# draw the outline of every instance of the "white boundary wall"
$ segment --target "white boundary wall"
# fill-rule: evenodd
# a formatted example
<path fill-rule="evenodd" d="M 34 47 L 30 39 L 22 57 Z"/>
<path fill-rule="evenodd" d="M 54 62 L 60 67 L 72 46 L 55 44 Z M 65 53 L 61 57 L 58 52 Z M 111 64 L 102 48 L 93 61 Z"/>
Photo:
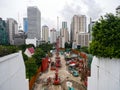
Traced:
<path fill-rule="evenodd" d="M 12 54 L 2 57 L 0 57 L 0 90 L 29 90 L 29 86 L 28 81 L 26 78 L 25 67 L 22 55 L 22 52 L 20 51 L 17 53 Z"/>
<path fill-rule="evenodd" d="M 87 90 L 120 90 L 120 59 L 114 59 L 104 58 L 100 58 L 94 57 L 91 65 L 91 77 L 88 77 L 88 86 Z"/>

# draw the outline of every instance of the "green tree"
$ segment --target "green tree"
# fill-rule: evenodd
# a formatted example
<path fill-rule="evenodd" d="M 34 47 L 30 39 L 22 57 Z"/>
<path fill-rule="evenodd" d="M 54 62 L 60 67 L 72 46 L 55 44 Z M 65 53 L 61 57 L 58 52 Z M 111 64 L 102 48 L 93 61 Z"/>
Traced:
<path fill-rule="evenodd" d="M 28 56 L 26 54 L 25 55 L 23 51 L 22 53 L 24 61 L 27 61 L 28 60 Z"/>
<path fill-rule="evenodd" d="M 17 52 L 18 50 L 19 49 L 15 46 L 6 46 L 0 45 L 0 57 L 6 55 Z"/>
<path fill-rule="evenodd" d="M 46 56 L 45 52 L 40 48 L 36 48 L 35 53 L 33 56 L 35 59 L 35 61 L 38 67 L 41 65 L 42 59 L 43 58 Z"/>
<path fill-rule="evenodd" d="M 33 58 L 29 58 L 29 60 L 25 61 L 26 71 L 26 75 L 28 79 L 29 77 L 29 81 L 30 80 L 32 76 L 36 74 L 37 68 L 37 64 L 36 66 L 35 59 Z"/>
<path fill-rule="evenodd" d="M 65 48 L 72 48 L 72 42 L 68 43 L 69 42 L 65 42 Z"/>
<path fill-rule="evenodd" d="M 120 18 L 116 16 L 115 16 L 112 14 L 107 14 L 103 17 L 100 17 L 102 18 L 98 21 L 96 23 L 93 28 L 93 34 L 92 32 L 93 38 L 91 45 L 90 43 L 90 47 L 89 49 L 91 54 L 95 55 L 99 57 L 107 57 L 114 58 L 112 57 L 116 58 L 120 58 Z"/>
<path fill-rule="evenodd" d="M 52 51 L 53 45 L 48 43 L 47 43 L 45 43 L 38 46 L 38 48 L 40 48 L 46 53 L 48 53 L 51 49 Z"/>
<path fill-rule="evenodd" d="M 17 47 L 21 50 L 23 51 L 21 52 L 25 52 L 26 48 L 34 47 L 35 48 L 33 44 L 28 44 L 30 45 L 23 44 L 25 45 L 21 45 Z"/>
<path fill-rule="evenodd" d="M 80 51 L 87 53 L 90 53 L 88 51 L 88 47 L 86 46 L 84 46 L 80 48 Z"/>

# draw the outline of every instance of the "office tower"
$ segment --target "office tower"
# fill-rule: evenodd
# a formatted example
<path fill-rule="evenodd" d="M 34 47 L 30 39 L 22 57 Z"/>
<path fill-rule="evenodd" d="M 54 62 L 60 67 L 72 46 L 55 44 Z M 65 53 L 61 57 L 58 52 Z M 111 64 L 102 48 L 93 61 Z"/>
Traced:
<path fill-rule="evenodd" d="M 92 29 L 95 24 L 95 21 L 92 21 L 91 17 L 90 19 L 90 24 L 88 26 L 89 40 L 90 41 L 92 41 L 92 37 L 93 39 L 92 34 L 92 30 L 94 29 Z"/>
<path fill-rule="evenodd" d="M 16 33 L 14 36 L 14 45 L 24 45 L 25 44 L 25 40 L 27 37 L 27 36 L 23 30 L 19 30 L 17 35 Z"/>
<path fill-rule="evenodd" d="M 67 28 L 67 23 L 68 22 L 64 21 L 62 23 L 62 28 Z"/>
<path fill-rule="evenodd" d="M 23 18 L 23 28 L 25 33 L 29 32 L 28 31 L 28 18 Z"/>
<path fill-rule="evenodd" d="M 120 16 L 120 4 L 116 9 L 116 14 L 119 18 Z"/>
<path fill-rule="evenodd" d="M 43 27 L 42 25 L 42 40 L 45 40 L 43 41 L 48 42 L 49 33 L 49 29 L 48 26 L 44 25 Z"/>
<path fill-rule="evenodd" d="M 0 45 L 7 45 L 8 43 L 8 33 L 7 33 L 5 20 L 2 20 L 2 18 L 0 18 Z"/>
<path fill-rule="evenodd" d="M 71 26 L 71 43 L 72 41 L 75 45 L 79 45 L 78 38 L 79 33 L 85 33 L 86 31 L 86 16 L 84 15 L 74 15 L 72 19 Z"/>
<path fill-rule="evenodd" d="M 60 39 L 61 43 L 60 47 L 64 48 L 65 44 L 65 42 L 68 42 L 69 40 L 69 34 L 67 26 L 67 22 L 63 21 L 65 22 L 62 22 L 62 28 L 60 29 L 60 33 L 61 41 Z"/>
<path fill-rule="evenodd" d="M 50 43 L 56 43 L 57 34 L 55 29 L 54 28 L 50 30 Z"/>
<path fill-rule="evenodd" d="M 28 7 L 27 10 L 28 24 L 28 38 L 30 39 L 34 39 L 35 38 L 39 40 L 40 40 L 41 36 L 41 14 L 38 8 L 36 7 L 31 6 L 33 7 Z"/>
<path fill-rule="evenodd" d="M 18 34 L 18 25 L 17 21 L 11 18 L 8 18 L 7 21 L 7 28 L 9 40 L 9 43 L 12 45 L 14 45 L 14 35 L 17 34 Z"/>

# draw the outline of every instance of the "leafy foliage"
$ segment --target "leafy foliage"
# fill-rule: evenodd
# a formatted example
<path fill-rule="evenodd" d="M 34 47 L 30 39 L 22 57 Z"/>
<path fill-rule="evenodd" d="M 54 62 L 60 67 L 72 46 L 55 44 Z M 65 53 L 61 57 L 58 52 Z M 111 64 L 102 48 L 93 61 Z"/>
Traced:
<path fill-rule="evenodd" d="M 93 28 L 93 34 L 92 32 L 93 38 L 91 45 L 90 43 L 90 47 L 89 49 L 91 54 L 95 55 L 99 57 L 105 57 L 114 58 L 112 57 L 116 58 L 120 58 L 120 18 L 117 18 L 119 17 L 112 15 L 114 14 L 106 14 L 105 17 L 101 17 L 101 19 L 97 22 L 96 23 Z"/>
<path fill-rule="evenodd" d="M 25 55 L 23 51 L 22 53 L 24 61 L 27 61 L 28 60 L 28 56 L 26 54 Z"/>
<path fill-rule="evenodd" d="M 88 69 L 91 69 L 91 65 L 93 58 L 94 57 L 90 54 L 87 54 L 87 59 L 88 57 L 87 64 Z"/>
<path fill-rule="evenodd" d="M 15 46 L 4 46 L 0 45 L 0 57 L 6 55 L 17 52 L 18 50 L 19 49 Z"/>
<path fill-rule="evenodd" d="M 72 41 L 71 43 L 65 42 L 65 48 L 72 48 Z"/>
<path fill-rule="evenodd" d="M 36 48 L 35 53 L 33 56 L 35 59 L 35 61 L 38 67 L 41 65 L 42 59 L 43 58 L 45 57 L 45 52 L 40 48 Z"/>
<path fill-rule="evenodd" d="M 53 45 L 51 44 L 45 43 L 38 46 L 38 48 L 40 48 L 46 53 L 48 53 L 51 49 L 52 51 Z"/>
<path fill-rule="evenodd" d="M 25 61 L 26 71 L 26 75 L 30 80 L 32 76 L 36 74 L 37 68 L 37 64 L 36 66 L 35 59 L 33 58 L 29 58 L 29 60 Z"/>
<path fill-rule="evenodd" d="M 27 48 L 34 47 L 35 48 L 33 44 L 25 45 L 26 44 L 18 46 L 19 49 L 22 50 L 23 53 L 26 49 Z"/>
<path fill-rule="evenodd" d="M 87 53 L 90 53 L 88 51 L 88 47 L 86 46 L 84 46 L 80 48 L 80 51 Z"/>

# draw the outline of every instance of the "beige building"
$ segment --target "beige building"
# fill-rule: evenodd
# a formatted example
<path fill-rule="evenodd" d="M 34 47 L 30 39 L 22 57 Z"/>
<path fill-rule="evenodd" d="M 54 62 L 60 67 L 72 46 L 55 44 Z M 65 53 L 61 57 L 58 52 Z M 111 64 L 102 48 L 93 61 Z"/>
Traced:
<path fill-rule="evenodd" d="M 86 16 L 84 15 L 74 15 L 72 19 L 71 26 L 71 41 L 75 44 L 73 45 L 77 45 L 76 46 L 80 44 L 80 42 L 78 42 L 79 38 L 79 33 L 85 33 L 86 31 Z"/>
<path fill-rule="evenodd" d="M 54 28 L 50 30 L 50 43 L 56 43 L 57 34 L 55 29 Z"/>
<path fill-rule="evenodd" d="M 8 18 L 7 21 L 7 28 L 9 39 L 9 43 L 12 45 L 14 45 L 14 38 L 15 34 L 18 34 L 18 25 L 17 21 L 11 18 Z"/>
<path fill-rule="evenodd" d="M 84 46 L 89 46 L 89 33 L 79 33 L 78 38 L 78 42 L 81 47 Z"/>
<path fill-rule="evenodd" d="M 45 40 L 43 41 L 48 42 L 49 34 L 49 30 L 48 26 L 44 25 L 43 27 L 42 25 L 42 40 Z"/>

